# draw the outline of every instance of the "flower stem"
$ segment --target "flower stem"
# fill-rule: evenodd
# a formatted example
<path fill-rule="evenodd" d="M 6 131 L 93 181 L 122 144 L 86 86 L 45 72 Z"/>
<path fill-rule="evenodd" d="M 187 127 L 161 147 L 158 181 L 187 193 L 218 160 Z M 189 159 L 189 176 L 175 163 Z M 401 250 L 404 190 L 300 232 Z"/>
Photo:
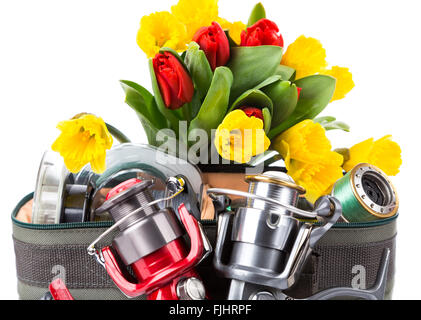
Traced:
<path fill-rule="evenodd" d="M 186 120 L 189 124 L 191 120 L 191 103 L 186 103 L 181 109 L 183 114 L 184 120 Z"/>
<path fill-rule="evenodd" d="M 113 126 L 107 123 L 106 124 L 107 128 L 111 135 L 115 138 L 121 143 L 126 143 L 131 142 L 130 139 L 119 130 Z"/>

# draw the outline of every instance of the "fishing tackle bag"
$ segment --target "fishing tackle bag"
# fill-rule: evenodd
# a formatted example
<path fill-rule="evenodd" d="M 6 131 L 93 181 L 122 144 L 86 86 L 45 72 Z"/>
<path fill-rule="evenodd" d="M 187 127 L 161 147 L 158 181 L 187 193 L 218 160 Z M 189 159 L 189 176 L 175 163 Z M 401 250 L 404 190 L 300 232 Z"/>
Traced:
<path fill-rule="evenodd" d="M 20 299 L 40 299 L 48 290 L 49 283 L 58 276 L 64 280 L 75 299 L 116 299 L 127 299 L 114 284 L 102 266 L 91 256 L 87 255 L 87 248 L 90 243 L 111 226 L 111 222 L 93 222 L 40 225 L 21 222 L 16 219 L 16 215 L 23 206 L 34 197 L 32 193 L 21 200 L 12 213 L 13 238 L 16 260 L 17 288 Z M 320 240 L 307 263 L 297 283 L 285 293 L 294 298 L 305 298 L 325 289 L 335 287 L 348 287 L 369 288 L 375 284 L 384 249 L 388 247 L 391 251 L 391 258 L 387 278 L 386 299 L 391 299 L 394 284 L 397 225 L 397 216 L 387 219 L 366 223 L 338 223 Z M 225 300 L 228 287 L 228 281 L 218 276 L 212 267 L 212 254 L 197 267 L 211 298 Z M 203 220 L 202 223 L 209 239 L 214 246 L 217 227 L 215 220 Z M 111 234 L 99 246 L 103 247 L 110 244 L 115 234 Z"/>

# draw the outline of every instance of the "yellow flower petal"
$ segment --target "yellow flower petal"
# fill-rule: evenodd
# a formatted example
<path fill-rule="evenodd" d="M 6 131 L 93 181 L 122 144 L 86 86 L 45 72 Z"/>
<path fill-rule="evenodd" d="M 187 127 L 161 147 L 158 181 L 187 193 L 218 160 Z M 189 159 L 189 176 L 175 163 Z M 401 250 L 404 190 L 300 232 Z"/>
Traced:
<path fill-rule="evenodd" d="M 289 45 L 285 53 L 282 58 L 281 64 L 294 68 L 296 71 L 296 80 L 319 72 L 327 67 L 326 56 L 325 50 L 319 40 L 310 37 L 306 37 L 302 35 Z"/>
<path fill-rule="evenodd" d="M 304 120 L 284 132 L 275 139 L 271 147 L 278 151 L 284 160 L 288 173 L 294 180 L 298 184 L 307 189 L 306 198 L 313 203 L 319 197 L 328 193 L 332 186 L 342 175 L 342 170 L 343 156 L 338 153 L 332 151 L 332 146 L 326 135 L 325 129 L 321 125 L 310 120 Z"/>
<path fill-rule="evenodd" d="M 64 158 L 64 162 L 69 171 L 75 173 L 79 172 L 86 164 L 91 163 L 92 170 L 97 173 L 101 173 L 105 171 L 105 160 L 106 150 L 111 148 L 113 143 L 113 139 L 102 119 L 90 114 L 84 114 L 77 118 L 60 122 L 57 127 L 61 131 L 60 135 L 52 145 L 52 150 L 58 152 Z"/>
<path fill-rule="evenodd" d="M 340 66 L 335 66 L 328 70 L 324 70 L 319 73 L 329 75 L 336 79 L 336 86 L 334 94 L 331 101 L 343 99 L 346 95 L 348 93 L 354 88 L 355 84 L 352 78 L 352 74 L 348 68 L 338 67 Z"/>
<path fill-rule="evenodd" d="M 319 123 L 315 123 L 311 120 L 304 120 L 284 132 L 274 140 L 272 147 L 280 153 L 284 159 L 286 158 L 285 147 L 286 143 L 289 147 L 290 158 L 304 162 L 322 162 L 326 161 L 325 155 L 331 151 L 332 147 L 330 142 L 326 136 L 325 130 Z"/>
<path fill-rule="evenodd" d="M 241 42 L 241 34 L 247 27 L 243 22 L 239 21 L 234 22 L 232 23 L 227 20 L 223 18 L 218 17 L 217 21 L 221 26 L 224 30 L 229 30 L 229 34 L 231 38 L 235 43 L 239 45 Z"/>
<path fill-rule="evenodd" d="M 178 4 L 171 7 L 171 11 L 176 18 L 180 21 L 184 23 L 187 29 L 187 38 L 191 40 L 198 29 L 202 27 L 211 25 L 212 22 L 217 20 L 218 16 L 218 0 L 179 0 Z"/>
<path fill-rule="evenodd" d="M 223 158 L 240 163 L 246 163 L 250 161 L 253 156 L 263 153 L 269 148 L 270 142 L 263 129 L 263 121 L 255 117 L 249 117 L 241 110 L 234 110 L 227 115 L 216 130 L 214 144 L 218 152 Z"/>
<path fill-rule="evenodd" d="M 343 160 L 341 155 L 333 151 L 328 154 L 329 161 L 326 162 L 330 164 L 316 163 L 307 163 L 295 160 L 291 161 L 290 168 L 288 169 L 288 173 L 294 180 L 297 184 L 303 186 L 306 190 L 306 199 L 314 203 L 320 196 L 328 194 L 333 184 L 343 176 L 341 165 Z"/>
<path fill-rule="evenodd" d="M 154 13 L 148 16 L 144 16 L 141 20 L 140 24 L 140 28 L 137 35 L 137 42 L 139 46 L 149 58 L 154 57 L 162 47 L 168 47 L 180 52 L 186 49 L 186 44 L 192 39 L 187 36 L 186 26 L 173 15 L 168 12 L 164 11 Z"/>
<path fill-rule="evenodd" d="M 349 171 L 359 163 L 369 163 L 377 167 L 390 176 L 398 175 L 402 162 L 401 155 L 401 148 L 397 143 L 392 140 L 392 136 L 388 135 L 376 141 L 372 138 L 369 139 L 357 144 L 349 149 L 350 158 L 343 166 L 345 171 Z"/>
<path fill-rule="evenodd" d="M 358 164 L 361 163 L 368 163 L 369 161 L 369 157 L 374 145 L 374 139 L 370 138 L 355 145 L 349 149 L 349 160 L 345 162 L 343 166 L 344 170 L 348 172 L 349 171 Z"/>

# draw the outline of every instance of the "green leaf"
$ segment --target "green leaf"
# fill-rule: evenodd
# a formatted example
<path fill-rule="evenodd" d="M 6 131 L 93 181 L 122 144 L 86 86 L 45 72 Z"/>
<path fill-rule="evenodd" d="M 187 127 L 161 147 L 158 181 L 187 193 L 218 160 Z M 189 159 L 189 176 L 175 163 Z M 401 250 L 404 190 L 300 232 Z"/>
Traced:
<path fill-rule="evenodd" d="M 277 127 L 286 119 L 291 115 L 295 108 L 297 104 L 298 98 L 298 94 L 296 85 L 288 81 L 277 81 L 262 89 L 270 98 L 273 102 L 272 127 Z"/>
<path fill-rule="evenodd" d="M 325 75 L 312 75 L 298 80 L 295 82 L 296 86 L 302 88 L 297 105 L 293 113 L 279 126 L 269 132 L 269 138 L 272 139 L 285 130 L 302 121 L 308 119 L 312 119 L 318 115 L 322 111 L 323 111 L 330 101 L 334 93 L 336 82 L 335 78 Z"/>
<path fill-rule="evenodd" d="M 324 116 L 326 117 L 321 117 L 314 119 L 314 122 L 319 123 L 324 127 L 326 131 L 333 130 L 342 130 L 348 132 L 350 132 L 350 126 L 345 123 L 340 121 L 336 121 L 336 118 L 331 116 Z"/>
<path fill-rule="evenodd" d="M 283 65 L 280 64 L 277 68 L 276 73 L 278 75 L 280 75 L 283 80 L 292 81 L 296 80 L 295 79 L 296 74 L 296 70 L 290 67 Z"/>
<path fill-rule="evenodd" d="M 161 129 L 165 128 L 169 125 L 166 120 L 159 111 L 153 96 L 143 87 L 131 81 L 122 80 L 120 82 L 122 87 L 126 94 L 125 102 L 133 109 L 135 110 L 141 122 L 147 136 L 149 144 L 156 145 L 156 133 Z"/>
<path fill-rule="evenodd" d="M 262 111 L 264 121 L 264 125 L 265 133 L 268 134 L 269 130 L 270 130 L 272 121 L 272 117 L 271 113 L 268 108 L 263 108 Z"/>
<path fill-rule="evenodd" d="M 335 121 L 333 122 L 328 124 L 324 126 L 324 127 L 326 131 L 333 130 L 342 130 L 346 132 L 350 132 L 350 126 L 347 124 L 343 122 L 339 121 Z"/>
<path fill-rule="evenodd" d="M 332 116 L 326 116 L 322 117 L 319 117 L 314 119 L 313 121 L 317 123 L 321 123 L 319 124 L 323 125 L 325 124 L 336 120 L 336 118 Z"/>
<path fill-rule="evenodd" d="M 350 150 L 347 148 L 337 148 L 339 149 L 335 149 L 334 152 L 336 152 L 342 155 L 343 157 L 343 163 L 347 162 L 348 160 L 349 162 L 350 156 Z"/>
<path fill-rule="evenodd" d="M 268 86 L 282 79 L 283 78 L 279 75 L 273 75 L 266 79 L 255 87 L 253 88 L 255 89 L 259 89 L 259 90 Z"/>
<path fill-rule="evenodd" d="M 237 98 L 244 92 L 255 87 L 268 78 L 274 75 L 280 63 L 282 56 L 282 48 L 278 46 L 259 46 L 255 47 L 237 47 L 231 48 L 231 59 L 228 65 L 232 72 L 234 77 L 234 80 L 231 91 L 231 101 L 233 101 Z"/>
<path fill-rule="evenodd" d="M 211 85 L 202 105 L 196 117 L 191 122 L 189 128 L 189 132 L 199 128 L 207 131 L 209 137 L 210 137 L 211 129 L 216 129 L 225 117 L 228 108 L 231 86 L 233 82 L 233 76 L 231 70 L 225 67 L 217 67 L 215 70 Z"/>
<path fill-rule="evenodd" d="M 252 11 L 248 21 L 247 27 L 249 27 L 251 26 L 260 20 L 266 18 L 266 13 L 263 5 L 261 4 L 263 3 L 259 3 L 257 4 L 256 4 Z"/>
<path fill-rule="evenodd" d="M 190 104 L 191 104 L 191 119 L 195 118 L 197 115 L 201 107 L 202 102 L 201 101 L 200 97 L 199 99 L 199 94 L 196 89 L 193 98 Z"/>
<path fill-rule="evenodd" d="M 153 66 L 153 62 L 151 58 L 149 61 L 149 66 L 153 90 L 157 107 L 161 113 L 168 121 L 170 125 L 168 127 L 175 131 L 176 135 L 178 135 L 179 127 L 179 123 L 180 117 L 179 119 L 180 110 L 172 110 L 166 107 L 162 97 Z"/>
<path fill-rule="evenodd" d="M 240 107 L 246 106 L 260 108 L 258 109 L 268 108 L 271 115 L 273 110 L 273 105 L 272 101 L 265 93 L 260 90 L 256 89 L 251 89 L 242 94 L 232 105 L 228 111 L 229 112 Z"/>
<path fill-rule="evenodd" d="M 185 62 L 188 69 L 192 77 L 193 82 L 201 100 L 206 94 L 210 86 L 212 81 L 213 73 L 205 54 L 204 51 L 200 50 L 200 47 L 196 42 L 190 43 L 187 52 L 186 50 Z"/>
<path fill-rule="evenodd" d="M 142 117 L 138 114 L 140 121 L 147 137 L 148 143 L 149 144 L 153 146 L 159 147 L 160 143 L 159 144 L 156 140 L 157 134 L 158 136 L 159 129 L 158 129 L 151 124 L 146 118 Z"/>

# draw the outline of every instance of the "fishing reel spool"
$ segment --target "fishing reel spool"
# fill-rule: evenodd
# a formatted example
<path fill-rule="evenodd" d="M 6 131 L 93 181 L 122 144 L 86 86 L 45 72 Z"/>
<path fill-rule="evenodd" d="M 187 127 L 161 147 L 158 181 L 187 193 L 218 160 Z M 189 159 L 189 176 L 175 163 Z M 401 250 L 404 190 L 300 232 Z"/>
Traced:
<path fill-rule="evenodd" d="M 337 199 L 331 196 L 325 196 L 318 199 L 315 204 L 313 212 L 302 210 L 297 207 L 299 196 L 305 194 L 305 189 L 295 184 L 291 177 L 281 172 L 265 172 L 264 174 L 246 176 L 246 180 L 249 184 L 248 192 L 243 192 L 236 190 L 212 188 L 208 190 L 208 194 L 241 196 L 247 199 L 245 206 L 237 209 L 234 213 L 226 212 L 219 215 L 218 222 L 218 233 L 214 257 L 214 267 L 226 278 L 232 279 L 227 299 L 232 300 L 281 300 L 290 299 L 282 292 L 295 284 L 308 257 L 319 240 L 336 222 L 342 215 L 341 204 Z M 385 272 L 380 280 L 380 285 L 372 292 L 346 288 L 336 288 L 317 295 L 318 299 L 346 294 L 369 299 L 381 298 L 385 284 Z M 317 226 L 309 222 L 308 219 L 319 219 L 322 223 Z M 385 252 L 386 260 L 381 271 L 387 270 L 389 255 Z"/>
<path fill-rule="evenodd" d="M 32 218 L 32 224 L 50 224 L 112 220 L 108 214 L 97 214 L 96 210 L 105 201 L 106 193 L 117 185 L 132 178 L 138 178 L 143 180 L 150 179 L 155 180 L 154 194 L 157 198 L 164 196 L 165 183 L 166 179 L 180 173 L 184 175 L 189 186 L 188 191 L 175 200 L 183 200 L 196 218 L 200 218 L 200 209 L 198 197 L 201 193 L 202 181 L 200 171 L 194 166 L 183 160 L 167 154 L 153 147 L 146 145 L 126 143 L 113 147 L 107 154 L 106 165 L 107 169 L 102 175 L 92 172 L 90 165 L 85 166 L 78 174 L 70 173 L 66 168 L 62 159 L 58 153 L 47 151 L 43 156 L 38 173 L 34 197 L 34 204 Z"/>
<path fill-rule="evenodd" d="M 178 176 L 167 179 L 167 197 L 155 200 L 150 191 L 153 184 L 151 180 L 142 181 L 134 179 L 128 180 L 110 191 L 104 204 L 97 209 L 97 213 L 109 212 L 115 223 L 88 247 L 88 253 L 95 256 L 121 291 L 128 297 L 136 297 L 141 295 L 148 294 L 148 299 L 155 300 L 189 300 L 204 299 L 206 296 L 205 287 L 193 267 L 210 253 L 211 247 L 200 224 L 183 203 L 177 208 L 185 232 L 181 226 L 174 211 L 170 206 L 160 210 L 157 204 L 173 199 L 184 191 L 187 185 L 185 177 Z M 98 250 L 95 246 L 106 236 L 117 229 L 119 230 L 112 242 L 112 247 L 106 247 Z M 131 279 L 125 271 L 127 265 L 131 267 L 137 279 Z M 190 247 L 189 251 L 182 237 L 186 232 L 190 239 Z M 119 259 L 126 266 L 120 267 Z"/>
<path fill-rule="evenodd" d="M 339 199 L 342 204 L 343 217 L 346 222 L 366 222 L 389 218 L 397 214 L 399 206 L 399 199 L 396 190 L 387 175 L 378 168 L 370 164 L 362 163 L 356 166 L 342 178 L 336 182 L 332 191 L 332 195 Z"/>
<path fill-rule="evenodd" d="M 70 173 L 66 168 L 63 161 L 57 153 L 46 151 L 43 156 L 38 173 L 36 186 L 34 194 L 34 203 L 32 215 L 32 223 L 37 224 L 55 224 L 62 223 L 79 222 L 83 221 L 87 209 L 90 205 L 90 196 L 92 188 L 89 182 L 91 176 L 89 173 L 76 175 Z"/>

